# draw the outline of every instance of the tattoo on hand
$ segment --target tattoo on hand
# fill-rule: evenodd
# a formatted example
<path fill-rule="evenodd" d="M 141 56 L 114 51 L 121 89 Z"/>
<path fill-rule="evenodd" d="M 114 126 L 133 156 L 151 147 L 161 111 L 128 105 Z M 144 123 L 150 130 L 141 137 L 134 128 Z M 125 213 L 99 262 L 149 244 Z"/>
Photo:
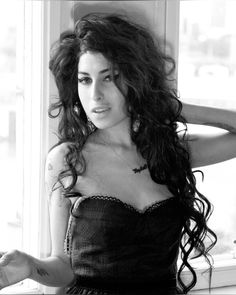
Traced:
<path fill-rule="evenodd" d="M 41 276 L 49 276 L 48 272 L 44 269 L 42 268 L 37 268 L 37 273 Z"/>
<path fill-rule="evenodd" d="M 222 123 L 215 122 L 211 123 L 213 122 L 209 123 L 207 122 L 203 124 L 206 125 L 219 128 L 227 130 L 232 133 L 236 133 L 236 129 L 230 125 Z"/>

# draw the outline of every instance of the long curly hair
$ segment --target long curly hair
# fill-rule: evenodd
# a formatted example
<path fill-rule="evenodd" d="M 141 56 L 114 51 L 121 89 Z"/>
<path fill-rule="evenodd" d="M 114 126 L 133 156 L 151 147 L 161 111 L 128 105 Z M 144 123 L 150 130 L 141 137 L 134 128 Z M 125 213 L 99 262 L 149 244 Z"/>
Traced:
<path fill-rule="evenodd" d="M 163 52 L 160 43 L 150 34 L 146 28 L 132 22 L 123 16 L 114 14 L 99 14 L 93 13 L 85 16 L 76 23 L 75 29 L 62 33 L 59 40 L 52 46 L 50 63 L 49 67 L 54 76 L 59 94 L 58 101 L 50 105 L 49 112 L 50 117 L 60 117 L 59 126 L 59 140 L 58 145 L 64 142 L 69 142 L 66 158 L 68 169 L 62 171 L 58 177 L 60 184 L 65 176 L 71 176 L 71 183 L 64 189 L 67 194 L 73 195 L 73 188 L 76 183 L 78 175 L 83 174 L 86 168 L 86 164 L 81 152 L 88 137 L 95 129 L 88 120 L 79 99 L 77 85 L 78 62 L 81 55 L 86 51 L 101 52 L 113 65 L 117 65 L 123 76 L 129 92 L 125 97 L 128 111 L 130 116 L 130 127 L 131 137 L 141 155 L 146 160 L 152 180 L 159 184 L 165 184 L 171 193 L 178 198 L 183 208 L 183 226 L 180 244 L 180 250 L 181 264 L 177 273 L 178 288 L 181 292 L 186 293 L 193 288 L 197 280 L 196 274 L 189 262 L 190 258 L 204 256 L 209 265 L 210 273 L 212 269 L 212 261 L 209 252 L 216 242 L 217 238 L 213 231 L 207 226 L 207 222 L 212 212 L 212 206 L 206 197 L 199 192 L 196 187 L 196 180 L 190 164 L 190 155 L 187 142 L 186 133 L 187 127 L 185 119 L 181 115 L 182 105 L 178 97 L 177 92 L 171 79 L 175 66 L 174 60 Z M 188 268 L 192 275 L 192 279 L 187 285 L 180 276 L 184 268 Z M 184 136 L 180 140 L 178 122 L 184 125 Z M 205 238 L 209 239 L 206 246 Z M 57 113 L 52 115 L 56 109 Z"/>

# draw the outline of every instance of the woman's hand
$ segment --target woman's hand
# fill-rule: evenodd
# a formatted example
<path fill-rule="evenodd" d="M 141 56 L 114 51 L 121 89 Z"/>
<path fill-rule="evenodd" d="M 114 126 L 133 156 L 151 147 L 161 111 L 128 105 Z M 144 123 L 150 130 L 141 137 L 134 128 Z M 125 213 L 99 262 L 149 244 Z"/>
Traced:
<path fill-rule="evenodd" d="M 25 253 L 21 252 L 17 250 L 11 250 L 13 251 L 5 252 L 0 252 L 0 289 L 4 288 L 10 285 L 12 285 L 25 279 L 29 277 L 31 272 L 30 263 L 30 256 L 29 256 Z"/>

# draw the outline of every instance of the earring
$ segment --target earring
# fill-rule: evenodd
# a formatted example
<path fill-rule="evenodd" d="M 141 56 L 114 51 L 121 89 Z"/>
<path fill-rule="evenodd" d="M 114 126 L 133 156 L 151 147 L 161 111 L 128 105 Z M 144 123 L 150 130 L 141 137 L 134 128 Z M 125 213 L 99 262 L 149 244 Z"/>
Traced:
<path fill-rule="evenodd" d="M 79 116 L 80 114 L 80 108 L 76 103 L 73 108 L 75 113 Z"/>
<path fill-rule="evenodd" d="M 134 121 L 133 126 L 133 131 L 136 132 L 138 131 L 140 124 L 140 119 L 139 121 L 138 119 Z"/>

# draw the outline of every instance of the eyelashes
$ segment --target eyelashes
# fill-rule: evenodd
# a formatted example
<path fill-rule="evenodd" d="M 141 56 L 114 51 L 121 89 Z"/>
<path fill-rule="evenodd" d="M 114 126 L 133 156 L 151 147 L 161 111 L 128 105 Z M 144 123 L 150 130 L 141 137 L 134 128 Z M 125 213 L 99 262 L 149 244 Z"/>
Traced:
<path fill-rule="evenodd" d="M 88 84 L 89 83 L 91 79 L 87 78 L 89 77 L 85 77 L 83 78 L 78 78 L 78 82 L 82 84 Z"/>
<path fill-rule="evenodd" d="M 120 74 L 118 73 L 119 74 L 115 74 L 113 78 L 111 75 L 109 75 L 105 76 L 103 80 L 103 81 L 108 82 L 116 81 L 119 78 Z M 90 84 L 92 81 L 93 80 L 89 77 L 81 77 L 83 78 L 78 78 L 78 82 L 85 85 Z"/>

